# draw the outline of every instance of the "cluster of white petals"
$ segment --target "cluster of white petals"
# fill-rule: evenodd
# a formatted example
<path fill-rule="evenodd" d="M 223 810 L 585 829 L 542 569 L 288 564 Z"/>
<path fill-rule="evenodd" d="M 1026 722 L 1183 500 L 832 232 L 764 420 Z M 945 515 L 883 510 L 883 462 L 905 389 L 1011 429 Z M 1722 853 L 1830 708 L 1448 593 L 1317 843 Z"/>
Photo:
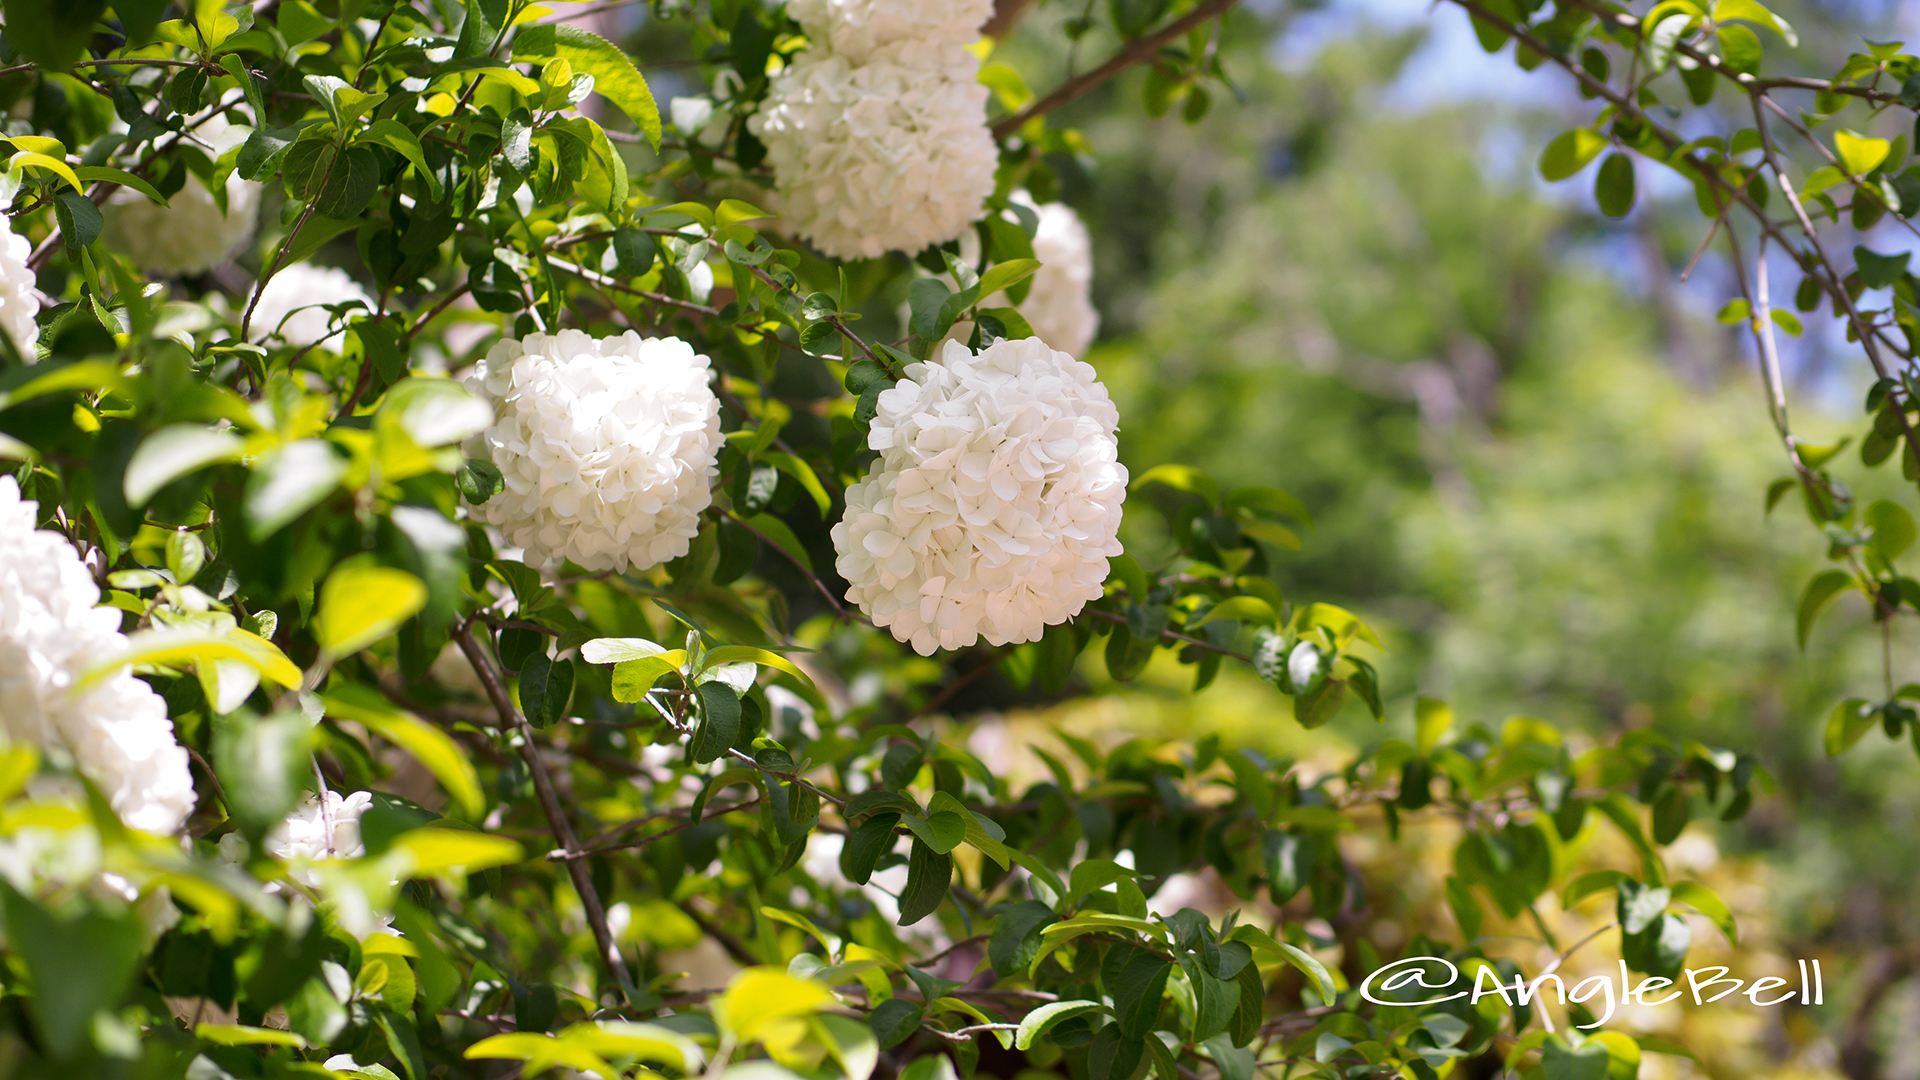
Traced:
<path fill-rule="evenodd" d="M 944 69 L 931 71 L 882 60 L 857 65 L 829 52 L 808 49 L 780 72 L 749 128 L 764 142 L 784 200 L 783 217 L 823 252 L 841 258 L 874 257 L 890 250 L 914 251 L 955 238 L 978 216 L 993 190 L 998 151 L 985 123 L 988 89 L 970 78 L 957 78 Z"/>
<path fill-rule="evenodd" d="M 467 443 L 468 456 L 489 458 L 504 476 L 505 489 L 472 510 L 474 519 L 498 526 L 511 543 L 525 549 L 528 565 L 552 567 L 567 559 L 590 571 L 644 569 L 685 554 L 699 527 L 699 514 L 711 504 L 710 486 L 722 442 L 717 399 L 709 385 L 709 360 L 675 337 L 644 339 L 632 332 L 597 339 L 579 330 L 498 342 L 477 366 L 466 387 L 495 408 L 496 424 Z"/>
<path fill-rule="evenodd" d="M 879 57 L 927 69 L 964 64 L 960 59 L 994 9 L 991 0 L 790 0 L 786 10 L 803 28 L 813 48 L 825 48 L 854 64 L 866 64 Z"/>
<path fill-rule="evenodd" d="M 253 232 L 259 208 L 261 185 L 244 180 L 235 171 L 226 182 L 227 209 L 223 215 L 212 194 L 198 177 L 190 175 L 182 189 L 171 197 L 168 207 L 156 204 L 131 188 L 118 188 L 102 207 L 109 246 L 142 268 L 166 275 L 201 273 L 225 261 Z"/>
<path fill-rule="evenodd" d="M 359 858 L 366 853 L 360 832 L 360 819 L 372 804 L 372 793 L 364 791 L 345 796 L 329 789 L 322 800 L 312 794 L 263 840 L 266 853 L 284 861 L 301 860 L 312 861 Z M 291 876 L 309 887 L 320 887 L 319 879 L 311 870 L 295 869 Z"/>
<path fill-rule="evenodd" d="M 35 344 L 38 334 L 37 319 L 39 305 L 36 293 L 36 275 L 27 263 L 33 247 L 28 239 L 10 230 L 0 233 L 0 331 L 6 334 L 22 358 L 29 364 L 36 360 Z"/>
<path fill-rule="evenodd" d="M 1045 627 L 1068 620 L 1101 594 L 1111 557 L 1122 553 L 1117 538 L 1128 474 L 1117 458 L 1117 410 L 1091 367 L 1035 338 L 999 341 L 978 353 L 949 341 L 936 360 L 907 366 L 906 379 L 880 394 L 868 442 L 881 456 L 865 479 L 848 490 L 846 515 L 833 529 L 838 571 L 851 583 L 847 598 L 922 655 L 972 645 L 983 636 L 991 645 L 1038 640 Z"/>
<path fill-rule="evenodd" d="M 119 609 L 98 607 L 99 589 L 74 548 L 58 533 L 34 528 L 37 504 L 22 498 L 13 477 L 0 477 L 0 731 L 10 740 L 64 751 L 101 790 L 126 825 L 154 833 L 176 832 L 196 805 L 187 752 L 179 746 L 162 698 L 125 668 L 76 692 L 74 688 L 84 670 L 126 649 Z"/>
<path fill-rule="evenodd" d="M 991 0 L 790 0 L 788 11 L 806 30 L 810 45 L 774 76 L 767 95 L 748 127 L 765 144 L 781 197 L 783 218 L 824 253 L 841 258 L 872 258 L 891 250 L 914 251 L 955 238 L 979 216 L 993 190 L 998 148 L 986 124 L 987 88 L 978 82 L 980 59 L 969 48 L 992 9 Z"/>
<path fill-rule="evenodd" d="M 271 338 L 295 350 L 313 345 L 338 355 L 344 350 L 344 333 L 331 332 L 333 317 L 326 307 L 358 300 L 370 311 L 375 307 L 373 299 L 346 271 L 301 262 L 279 270 L 262 291 L 250 325 L 250 340 L 261 343 Z"/>

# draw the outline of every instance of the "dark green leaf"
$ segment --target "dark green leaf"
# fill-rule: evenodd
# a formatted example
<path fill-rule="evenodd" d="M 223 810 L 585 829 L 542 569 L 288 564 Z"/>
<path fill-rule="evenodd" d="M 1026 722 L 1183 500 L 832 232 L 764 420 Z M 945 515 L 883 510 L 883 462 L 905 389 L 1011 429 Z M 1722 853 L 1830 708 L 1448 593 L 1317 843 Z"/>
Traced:
<path fill-rule="evenodd" d="M 1683 917 L 1673 914 L 1661 914 L 1640 933 L 1626 933 L 1624 926 L 1621 943 L 1621 957 L 1631 969 L 1662 978 L 1677 978 L 1684 962 L 1691 939 L 1689 925 Z"/>
<path fill-rule="evenodd" d="M 49 69 L 65 70 L 82 55 L 96 23 L 108 8 L 107 0 L 5 0 L 4 7 L 7 41 L 25 58 Z"/>
<path fill-rule="evenodd" d="M 947 895 L 952 877 L 952 865 L 950 857 L 936 852 L 917 837 L 912 842 L 908 867 L 908 880 L 901 897 L 899 926 L 913 925 L 937 909 Z"/>
<path fill-rule="evenodd" d="M 707 681 L 695 687 L 701 713 L 693 737 L 693 757 L 698 764 L 707 764 L 721 757 L 733 743 L 738 735 L 741 711 L 739 695 L 729 686 L 719 681 Z"/>
<path fill-rule="evenodd" d="M 1607 156 L 1595 176 L 1595 196 L 1599 209 L 1606 216 L 1617 219 L 1626 217 L 1635 203 L 1635 171 L 1631 156 L 1625 153 L 1616 152 Z"/>
<path fill-rule="evenodd" d="M 1087 1072 L 1089 1080 L 1130 1080 L 1146 1051 L 1144 1037 L 1124 1038 L 1117 1024 L 1104 1026 L 1097 1031 L 1088 1047 Z"/>
<path fill-rule="evenodd" d="M 924 1009 L 921 1004 L 898 998 L 892 998 L 878 1004 L 870 1014 L 868 1022 L 880 1050 L 885 1051 L 903 1042 L 915 1032 L 922 1020 Z"/>
<path fill-rule="evenodd" d="M 1002 913 L 989 940 L 988 957 L 994 971 L 1004 979 L 1025 971 L 1038 951 L 1040 931 L 1060 920 L 1052 909 L 1037 900 L 1028 899 L 1014 905 Z"/>
<path fill-rule="evenodd" d="M 87 1045 L 96 1013 L 116 1007 L 131 982 L 143 950 L 145 934 L 134 911 L 114 918 L 88 906 L 67 916 L 56 916 L 0 879 L 0 891 L 10 949 L 23 961 L 33 981 L 34 999 L 31 1011 L 49 1050 L 62 1058 L 73 1058 Z"/>
<path fill-rule="evenodd" d="M 879 861 L 895 847 L 894 830 L 902 818 L 899 813 L 880 813 L 872 816 L 852 831 L 843 845 L 839 860 L 841 872 L 850 881 L 858 885 L 867 884 Z"/>
<path fill-rule="evenodd" d="M 1145 1038 L 1151 1033 L 1160 1011 L 1161 1001 L 1172 967 L 1169 962 L 1151 953 L 1127 944 L 1118 944 L 1110 948 L 1102 964 L 1102 981 L 1114 1004 L 1120 1034 L 1129 1038 Z"/>

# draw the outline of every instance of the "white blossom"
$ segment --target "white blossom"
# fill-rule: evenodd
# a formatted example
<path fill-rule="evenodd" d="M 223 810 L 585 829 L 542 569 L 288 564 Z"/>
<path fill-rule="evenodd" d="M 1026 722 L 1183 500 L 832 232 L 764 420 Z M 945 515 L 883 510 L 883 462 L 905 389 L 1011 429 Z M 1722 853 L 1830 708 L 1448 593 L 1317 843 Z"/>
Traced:
<path fill-rule="evenodd" d="M 95 663 L 126 650 L 119 609 L 98 606 L 99 589 L 73 547 L 58 533 L 34 528 L 37 504 L 22 498 L 13 477 L 0 477 L 0 729 L 9 740 L 64 751 L 100 788 L 115 811 L 131 827 L 160 834 L 176 831 L 196 805 L 187 752 L 178 745 L 163 699 L 125 668 L 76 691 L 80 675 Z"/>
<path fill-rule="evenodd" d="M 337 355 L 344 350 L 344 333 L 331 330 L 332 317 L 326 307 L 358 300 L 370 311 L 375 307 L 372 297 L 349 275 L 341 269 L 298 263 L 279 270 L 262 291 L 251 321 L 249 339 L 260 343 L 271 337 L 295 350 L 319 343 L 318 347 Z"/>
<path fill-rule="evenodd" d="M 284 861 L 301 860 L 311 861 L 360 858 L 366 853 L 358 822 L 372 803 L 372 793 L 365 791 L 345 795 L 329 789 L 323 800 L 309 792 L 301 805 L 263 839 L 266 853 Z M 295 879 L 310 887 L 319 887 L 320 881 L 310 870 L 297 868 L 291 873 Z"/>
<path fill-rule="evenodd" d="M 978 216 L 993 189 L 998 150 L 985 122 L 988 89 L 973 79 L 979 63 L 969 52 L 957 69 L 919 70 L 882 59 L 859 65 L 826 50 L 806 50 L 774 78 L 767 98 L 748 126 L 765 144 L 783 199 L 783 218 L 824 253 L 840 258 L 875 257 L 889 250 L 914 251 L 955 238 Z"/>
<path fill-rule="evenodd" d="M 159 206 L 131 188 L 118 188 L 101 207 L 109 246 L 143 269 L 170 275 L 201 273 L 223 262 L 252 234 L 256 221 L 262 186 L 243 179 L 235 171 L 226 181 L 227 210 L 223 215 L 209 190 L 198 177 L 190 175 L 182 189 L 171 197 L 168 206 Z"/>
<path fill-rule="evenodd" d="M 1117 411 L 1092 367 L 1033 338 L 997 342 L 976 354 L 957 342 L 947 342 L 937 360 L 907 366 L 905 379 L 880 395 L 868 442 L 881 456 L 865 479 L 848 490 L 846 515 L 832 530 L 839 572 L 850 582 L 847 598 L 922 655 L 971 645 L 983 636 L 991 645 L 1038 640 L 1045 626 L 1066 621 L 1102 592 L 1110 558 L 1122 552 L 1117 536 L 1128 471 L 1117 461 Z"/>
<path fill-rule="evenodd" d="M 489 458 L 502 472 L 506 488 L 472 511 L 474 519 L 498 526 L 511 544 L 524 548 L 529 565 L 552 567 L 567 559 L 590 571 L 644 569 L 686 553 L 699 528 L 699 515 L 709 504 L 721 438 L 717 400 L 709 385 L 709 360 L 675 337 L 643 339 L 633 332 L 598 339 L 570 329 L 496 343 L 466 382 L 469 389 L 494 407 L 497 422 L 466 445 L 470 456 Z"/>
<path fill-rule="evenodd" d="M 981 26 L 994 11 L 990 0 L 790 0 L 786 10 L 804 29 L 814 49 L 825 48 L 857 65 L 881 59 L 930 71 L 965 65 L 966 47 L 978 39 Z"/>
<path fill-rule="evenodd" d="M 5 333 L 26 363 L 33 363 L 37 359 L 35 348 L 38 331 L 36 319 L 40 309 L 36 287 L 36 275 L 27 262 L 33 247 L 27 238 L 8 229 L 0 239 L 0 331 Z"/>

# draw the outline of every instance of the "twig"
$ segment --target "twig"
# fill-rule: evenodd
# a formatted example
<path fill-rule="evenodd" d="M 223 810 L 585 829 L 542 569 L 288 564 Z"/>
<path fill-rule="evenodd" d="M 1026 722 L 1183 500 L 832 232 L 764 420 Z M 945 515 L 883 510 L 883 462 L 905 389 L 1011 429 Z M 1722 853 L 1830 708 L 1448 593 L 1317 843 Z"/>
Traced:
<path fill-rule="evenodd" d="M 827 600 L 835 612 L 838 619 L 845 622 L 853 618 L 827 585 L 796 555 L 787 551 L 783 546 L 739 516 L 729 511 L 726 517 L 778 551 L 808 578 Z"/>
<path fill-rule="evenodd" d="M 557 862 L 582 859 L 609 852 L 643 847 L 694 827 L 696 823 L 690 821 L 634 840 L 600 844 L 576 850 L 552 850 L 546 856 L 548 860 Z M 710 808 L 703 815 L 702 821 L 734 812 L 758 807 L 764 800 L 762 796 L 751 800 Z M 642 820 L 657 820 L 657 817 Z"/>
<path fill-rule="evenodd" d="M 1207 641 L 1166 629 L 1161 632 L 1158 640 L 1171 639 L 1183 642 L 1205 650 L 1252 664 L 1252 657 L 1234 650 L 1221 647 Z M 1086 613 L 1094 617 L 1120 624 L 1126 624 L 1128 621 L 1125 616 L 1099 609 L 1090 609 Z"/>
<path fill-rule="evenodd" d="M 1153 34 L 1126 42 L 1116 54 L 1101 66 L 1070 80 L 1013 116 L 1003 119 L 991 129 L 998 140 L 1016 132 L 1028 121 L 1067 104 L 1127 69 L 1154 56 L 1162 46 L 1233 7 L 1237 0 L 1206 0 L 1198 8 Z"/>
<path fill-rule="evenodd" d="M 577 840 L 538 753 L 531 726 L 515 707 L 502 681 L 472 634 L 470 622 L 463 621 L 455 625 L 454 639 L 478 676 L 504 727 L 518 735 L 519 751 L 529 769 L 541 807 L 556 841 L 564 851 L 576 850 Z M 634 983 L 610 931 L 604 909 L 584 859 L 566 860 L 569 875 L 579 897 L 602 958 L 625 1001 Z"/>

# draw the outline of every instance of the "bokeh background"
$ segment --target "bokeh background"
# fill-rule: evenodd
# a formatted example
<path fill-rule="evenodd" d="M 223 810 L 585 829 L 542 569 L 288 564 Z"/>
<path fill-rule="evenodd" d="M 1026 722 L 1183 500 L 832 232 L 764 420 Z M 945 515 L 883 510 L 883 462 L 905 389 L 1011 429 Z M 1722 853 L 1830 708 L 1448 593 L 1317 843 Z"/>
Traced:
<path fill-rule="evenodd" d="M 1486 55 L 1460 9 L 1413 0 L 1245 1 L 1217 45 L 1240 98 L 1216 85 L 1204 117 L 1142 119 L 1147 74 L 1133 70 L 1058 113 L 1095 153 L 1051 158 L 1059 192 L 1092 230 L 1101 336 L 1089 355 L 1121 406 L 1123 456 L 1135 476 L 1163 461 L 1195 464 L 1227 484 L 1278 485 L 1303 499 L 1318 519 L 1298 553 L 1279 552 L 1272 573 L 1288 597 L 1339 602 L 1382 630 L 1389 722 L 1376 725 L 1356 701 L 1328 728 L 1303 733 L 1271 688 L 1233 669 L 1198 697 L 1176 669 L 1113 687 L 1091 656 L 1085 678 L 1106 693 L 1060 705 L 1029 699 L 990 675 L 950 704 L 971 719 L 973 747 L 1013 773 L 1040 771 L 1022 752 L 1054 723 L 1099 738 L 1204 735 L 1327 769 L 1388 738 L 1411 738 L 1414 695 L 1437 695 L 1494 733 L 1513 715 L 1545 720 L 1579 749 L 1639 728 L 1756 754 L 1775 784 L 1742 822 L 1695 821 L 1675 852 L 1675 874 L 1707 882 L 1735 908 L 1743 933 L 1737 948 L 1696 919 L 1694 966 L 1724 962 L 1746 977 L 1792 973 L 1797 958 L 1822 960 L 1825 1005 L 1755 1008 L 1741 1000 L 1625 1011 L 1613 1025 L 1687 1046 L 1695 1056 L 1649 1054 L 1642 1076 L 1920 1078 L 1920 765 L 1911 746 L 1873 735 L 1838 761 L 1820 748 L 1825 715 L 1840 698 L 1880 686 L 1883 642 L 1857 598 L 1842 601 L 1797 648 L 1793 610 L 1806 579 L 1825 566 L 1825 543 L 1790 498 L 1768 516 L 1765 488 L 1788 470 L 1767 416 L 1749 339 L 1713 316 L 1737 290 L 1720 246 L 1705 250 L 1690 185 L 1641 161 L 1639 206 L 1620 222 L 1601 217 L 1591 202 L 1591 172 L 1548 186 L 1533 168 L 1542 145 L 1596 112 L 1561 72 L 1520 70 L 1510 48 Z M 1450 832 L 1423 823 L 1392 844 L 1381 834 L 1353 835 L 1343 850 L 1367 875 L 1367 940 L 1387 957 L 1416 932 L 1457 936 L 1440 894 Z M 1855 419 L 1871 376 L 1835 322 L 1817 313 L 1786 352 L 1796 431 L 1817 444 Z M 1799 49 L 1768 52 L 1798 75 L 1832 72 L 1859 43 L 1920 36 L 1920 3 L 1781 0 L 1772 6 L 1801 32 Z M 1111 53 L 1097 30 L 1069 51 L 1056 26 L 1083 13 L 1080 2 L 1034 0 L 993 55 L 1041 91 Z M 587 17 L 643 55 L 670 55 L 677 30 L 630 4 Z M 1146 491 L 1129 506 L 1126 542 L 1149 566 L 1165 525 Z M 1612 919 L 1598 899 L 1567 912 L 1542 906 L 1564 943 Z M 1633 864 L 1591 829 L 1560 855 L 1582 869 Z M 1866 501 L 1899 480 L 1843 454 L 1833 469 Z M 1156 907 L 1233 905 L 1198 879 L 1167 886 Z M 692 68 L 648 67 L 657 97 L 704 93 Z M 1603 936 L 1567 966 L 1575 974 L 1613 970 L 1614 936 Z M 1920 678 L 1914 636 L 1894 633 L 1894 683 Z M 1537 972 L 1553 951 L 1518 939 L 1512 955 Z M 1695 136 L 1738 126 L 1725 97 Z M 1907 249 L 1890 225 L 1863 241 L 1883 252 Z M 875 296 L 867 309 L 883 323 L 903 298 Z"/>

